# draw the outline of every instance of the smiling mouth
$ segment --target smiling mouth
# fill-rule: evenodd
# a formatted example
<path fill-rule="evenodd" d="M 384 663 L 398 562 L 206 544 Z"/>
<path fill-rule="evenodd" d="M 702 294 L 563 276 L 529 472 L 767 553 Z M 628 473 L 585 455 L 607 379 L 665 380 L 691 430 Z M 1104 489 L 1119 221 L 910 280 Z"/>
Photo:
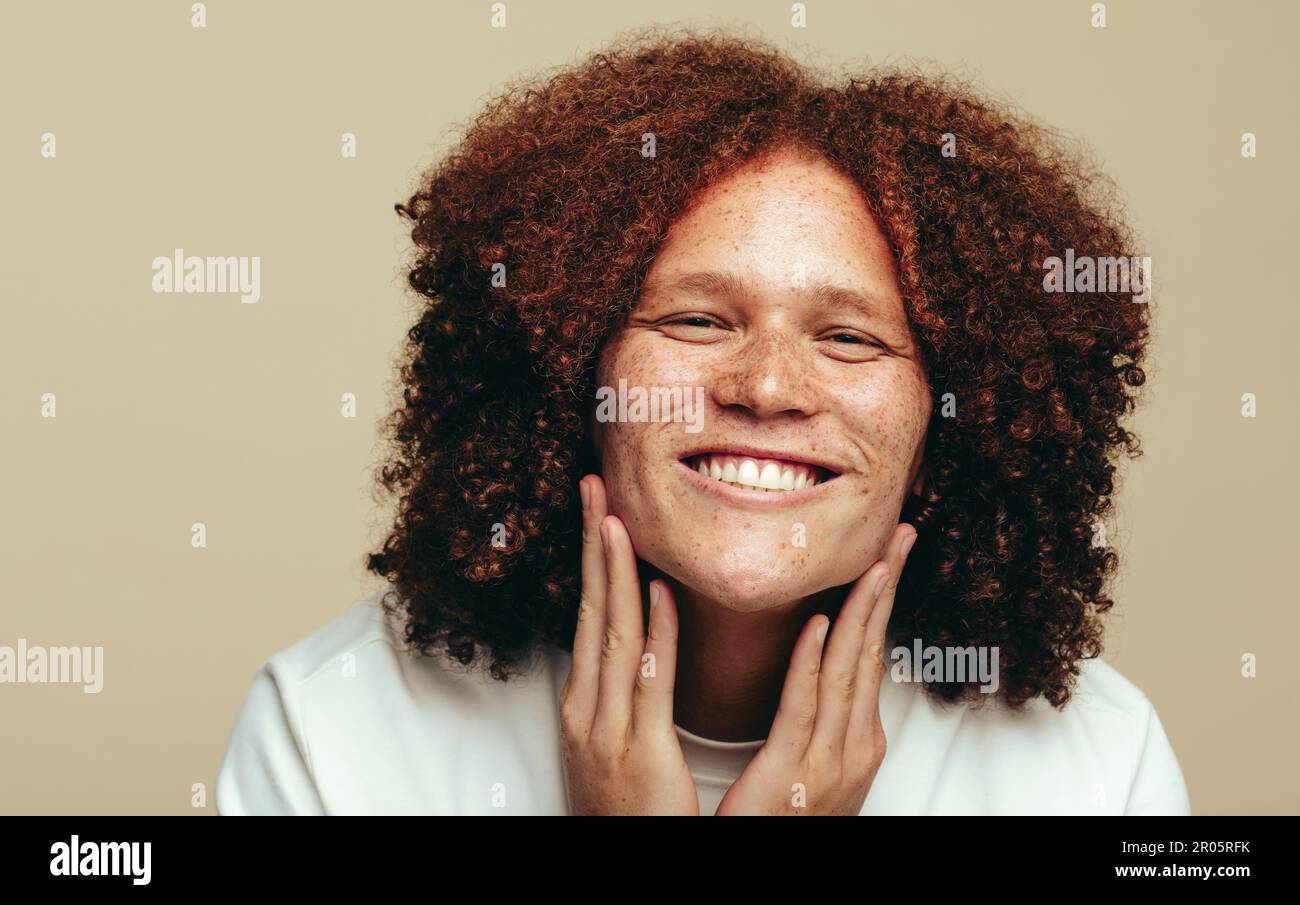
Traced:
<path fill-rule="evenodd" d="M 707 452 L 682 458 L 683 464 L 707 478 L 744 489 L 777 493 L 803 490 L 836 478 L 836 473 L 820 466 L 799 461 Z"/>

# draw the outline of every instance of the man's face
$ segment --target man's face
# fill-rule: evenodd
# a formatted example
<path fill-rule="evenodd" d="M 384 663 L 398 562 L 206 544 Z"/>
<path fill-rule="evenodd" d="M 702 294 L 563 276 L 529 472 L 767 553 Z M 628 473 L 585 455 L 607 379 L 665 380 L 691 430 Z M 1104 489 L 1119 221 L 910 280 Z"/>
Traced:
<path fill-rule="evenodd" d="M 857 187 L 822 159 L 786 151 L 746 166 L 706 191 L 672 227 L 627 321 L 602 352 L 597 377 L 603 387 L 679 388 L 693 400 L 702 386 L 703 410 L 689 414 L 701 428 L 693 433 L 690 420 L 598 423 L 595 429 L 611 511 L 626 523 L 638 556 L 694 591 L 741 612 L 771 608 L 856 579 L 877 560 L 918 477 L 931 405 L 927 382 L 899 294 L 892 254 Z"/>

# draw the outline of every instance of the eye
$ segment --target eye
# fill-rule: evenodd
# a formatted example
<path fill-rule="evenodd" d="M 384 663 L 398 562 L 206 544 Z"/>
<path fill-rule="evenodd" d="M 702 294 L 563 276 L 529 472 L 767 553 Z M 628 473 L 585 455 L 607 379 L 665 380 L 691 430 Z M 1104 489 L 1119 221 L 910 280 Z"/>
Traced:
<path fill-rule="evenodd" d="M 671 339 L 684 342 L 703 343 L 710 343 L 723 339 L 726 327 L 713 318 L 704 314 L 692 313 L 664 319 L 658 323 L 659 332 Z"/>
<path fill-rule="evenodd" d="M 694 327 L 702 327 L 706 328 L 716 326 L 712 321 L 702 316 L 694 315 L 669 321 L 666 323 Z"/>
<path fill-rule="evenodd" d="M 888 349 L 885 344 L 867 335 L 854 331 L 839 330 L 829 333 L 824 338 L 828 343 L 825 354 L 838 360 L 848 362 L 860 362 L 872 360 Z"/>
<path fill-rule="evenodd" d="M 841 330 L 827 334 L 825 338 L 845 345 L 862 345 L 883 350 L 887 346 L 870 336 L 851 330 Z"/>

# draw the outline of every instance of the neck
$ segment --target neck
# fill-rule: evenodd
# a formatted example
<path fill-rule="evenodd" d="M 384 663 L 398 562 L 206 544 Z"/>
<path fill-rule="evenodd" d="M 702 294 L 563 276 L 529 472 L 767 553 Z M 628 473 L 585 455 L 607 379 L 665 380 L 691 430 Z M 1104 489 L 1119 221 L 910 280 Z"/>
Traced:
<path fill-rule="evenodd" d="M 745 741 L 766 738 L 776 713 L 794 645 L 806 622 L 817 612 L 834 615 L 844 597 L 844 589 L 836 588 L 756 612 L 739 612 L 672 581 L 679 620 L 679 631 L 675 686 L 674 720 L 680 727 L 696 735 L 721 741 Z"/>

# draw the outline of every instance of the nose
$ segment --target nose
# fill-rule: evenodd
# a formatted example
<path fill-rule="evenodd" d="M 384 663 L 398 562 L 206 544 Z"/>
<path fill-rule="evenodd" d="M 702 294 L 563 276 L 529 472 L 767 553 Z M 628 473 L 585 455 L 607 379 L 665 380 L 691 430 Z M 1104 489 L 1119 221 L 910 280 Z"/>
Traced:
<path fill-rule="evenodd" d="M 807 354 L 787 331 L 774 327 L 753 332 L 720 363 L 713 382 L 713 395 L 718 405 L 727 408 L 743 408 L 759 417 L 768 418 L 786 414 L 812 414 L 816 404 L 816 383 Z"/>

